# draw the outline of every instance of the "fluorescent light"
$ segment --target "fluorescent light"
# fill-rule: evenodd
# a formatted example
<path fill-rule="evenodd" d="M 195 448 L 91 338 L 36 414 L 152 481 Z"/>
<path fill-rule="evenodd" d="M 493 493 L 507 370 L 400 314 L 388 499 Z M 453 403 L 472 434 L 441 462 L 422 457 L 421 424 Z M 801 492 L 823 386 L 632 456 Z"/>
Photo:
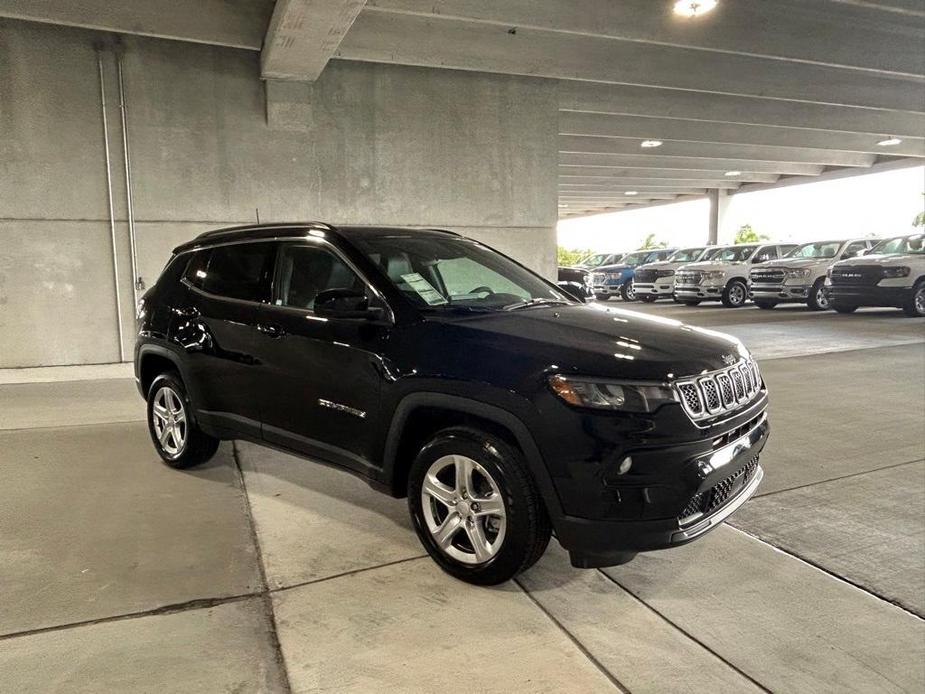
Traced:
<path fill-rule="evenodd" d="M 662 141 L 653 139 L 651 139 L 642 141 L 641 146 L 643 148 L 655 148 L 660 146 L 664 143 Z"/>
<path fill-rule="evenodd" d="M 891 146 L 895 146 L 901 144 L 902 140 L 898 138 L 892 136 L 882 140 L 877 143 L 880 146 L 885 146 L 883 147 Z"/>
<path fill-rule="evenodd" d="M 625 195 L 628 196 L 634 196 L 638 195 L 638 191 L 632 190 L 628 191 L 625 191 Z"/>
<path fill-rule="evenodd" d="M 563 203 L 559 203 L 558 206 L 560 208 L 566 208 L 570 205 Z"/>
<path fill-rule="evenodd" d="M 678 0 L 674 5 L 674 10 L 675 14 L 685 17 L 695 17 L 703 15 L 713 10 L 717 4 L 717 0 Z"/>
<path fill-rule="evenodd" d="M 730 171 L 724 172 L 724 176 L 730 177 L 734 177 L 742 175 L 742 171 L 734 170 Z"/>

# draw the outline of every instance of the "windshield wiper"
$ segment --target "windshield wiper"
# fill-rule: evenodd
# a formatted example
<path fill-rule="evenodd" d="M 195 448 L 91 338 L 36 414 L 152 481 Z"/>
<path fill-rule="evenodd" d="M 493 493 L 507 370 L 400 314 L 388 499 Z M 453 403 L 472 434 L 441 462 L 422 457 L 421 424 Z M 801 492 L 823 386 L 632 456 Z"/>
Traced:
<path fill-rule="evenodd" d="M 568 305 L 569 302 L 557 299 L 534 298 L 534 299 L 527 300 L 504 306 L 502 310 L 511 311 L 535 306 L 548 305 Z"/>

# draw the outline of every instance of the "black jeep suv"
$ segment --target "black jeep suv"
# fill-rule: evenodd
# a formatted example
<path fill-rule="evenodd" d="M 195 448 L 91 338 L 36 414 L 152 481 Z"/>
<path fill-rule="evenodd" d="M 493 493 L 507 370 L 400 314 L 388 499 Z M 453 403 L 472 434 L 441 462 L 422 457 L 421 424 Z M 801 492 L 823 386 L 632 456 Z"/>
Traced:
<path fill-rule="evenodd" d="M 768 435 L 767 393 L 753 358 L 737 339 L 666 319 L 581 303 L 514 261 L 477 242 L 446 231 L 356 227 L 303 223 L 241 227 L 206 233 L 177 248 L 158 281 L 140 301 L 135 367 L 139 390 L 147 400 L 150 435 L 160 456 L 172 467 L 189 467 L 212 457 L 220 439 L 246 439 L 343 468 L 395 497 L 407 496 L 413 523 L 426 550 L 445 571 L 471 583 L 498 584 L 530 566 L 544 553 L 552 531 L 580 568 L 628 562 L 636 553 L 686 543 L 717 525 L 753 494 L 763 475 L 757 459 Z"/>

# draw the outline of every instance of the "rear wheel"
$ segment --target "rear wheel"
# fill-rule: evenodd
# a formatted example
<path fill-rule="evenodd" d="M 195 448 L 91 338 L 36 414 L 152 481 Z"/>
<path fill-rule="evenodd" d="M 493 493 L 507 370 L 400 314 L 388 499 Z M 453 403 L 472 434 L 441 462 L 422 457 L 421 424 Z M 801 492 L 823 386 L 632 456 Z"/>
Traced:
<path fill-rule="evenodd" d="M 636 295 L 632 280 L 629 280 L 622 285 L 620 289 L 620 295 L 623 301 L 632 302 L 636 300 Z"/>
<path fill-rule="evenodd" d="M 551 535 L 550 522 L 521 452 L 502 439 L 480 430 L 459 427 L 441 430 L 421 449 L 410 470 L 408 486 L 408 504 L 415 530 L 429 555 L 444 571 L 466 582 L 481 585 L 495 585 L 509 580 L 535 563 L 546 549 Z"/>
<path fill-rule="evenodd" d="M 909 317 L 918 317 L 925 316 L 925 280 L 919 280 L 915 285 L 909 298 L 904 304 L 903 310 Z"/>
<path fill-rule="evenodd" d="M 724 306 L 728 308 L 737 308 L 743 306 L 747 298 L 747 289 L 744 283 L 740 280 L 734 279 L 729 282 L 723 291 L 721 299 Z"/>
<path fill-rule="evenodd" d="M 832 308 L 837 312 L 843 314 L 848 314 L 852 313 L 856 311 L 859 305 L 842 303 L 837 301 L 832 301 L 831 304 Z"/>
<path fill-rule="evenodd" d="M 757 300 L 753 301 L 759 309 L 768 310 L 773 309 L 777 305 L 777 301 Z"/>
<path fill-rule="evenodd" d="M 812 310 L 822 311 L 830 309 L 830 301 L 824 289 L 824 278 L 819 278 L 814 284 L 811 289 L 807 304 Z"/>
<path fill-rule="evenodd" d="M 168 372 L 155 378 L 148 391 L 147 419 L 150 436 L 157 452 L 167 465 L 174 468 L 186 468 L 200 464 L 210 459 L 218 449 L 219 441 L 201 431 L 193 418 L 189 399 L 182 381 L 176 373 Z"/>

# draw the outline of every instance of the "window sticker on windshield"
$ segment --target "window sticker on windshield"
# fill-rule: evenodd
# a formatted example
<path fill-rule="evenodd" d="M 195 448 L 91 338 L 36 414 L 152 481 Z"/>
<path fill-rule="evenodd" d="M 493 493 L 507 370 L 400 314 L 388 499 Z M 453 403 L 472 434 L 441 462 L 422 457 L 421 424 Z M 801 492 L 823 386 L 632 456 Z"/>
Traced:
<path fill-rule="evenodd" d="M 408 273 L 400 276 L 428 305 L 444 305 L 448 303 L 446 299 L 424 278 L 418 273 Z"/>

